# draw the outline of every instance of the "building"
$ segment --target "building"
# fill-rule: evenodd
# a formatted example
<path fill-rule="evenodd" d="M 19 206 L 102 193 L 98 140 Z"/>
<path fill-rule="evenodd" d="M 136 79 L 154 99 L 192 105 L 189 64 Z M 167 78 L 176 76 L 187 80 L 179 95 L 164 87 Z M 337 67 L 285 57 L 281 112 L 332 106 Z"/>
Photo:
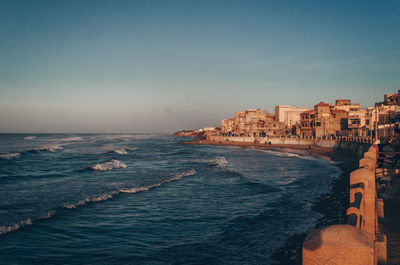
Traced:
<path fill-rule="evenodd" d="M 275 106 L 275 121 L 285 123 L 283 124 L 289 128 L 292 128 L 295 124 L 300 124 L 301 119 L 300 114 L 305 111 L 307 111 L 310 109 L 307 107 L 300 107 L 285 105 L 277 105 L 279 106 Z"/>
<path fill-rule="evenodd" d="M 300 134 L 302 136 L 311 136 L 315 137 L 328 136 L 339 136 L 345 134 L 348 126 L 347 122 L 348 120 L 348 112 L 343 109 L 336 109 L 331 105 L 322 101 L 315 105 L 313 110 L 306 111 L 301 113 Z"/>
<path fill-rule="evenodd" d="M 349 111 L 348 124 L 348 134 L 351 136 L 359 137 L 363 137 L 367 136 L 366 119 L 367 109 L 358 109 L 360 110 L 353 111 Z"/>
<path fill-rule="evenodd" d="M 264 110 L 256 109 L 249 109 L 247 110 L 235 112 L 235 116 L 234 121 L 235 127 L 234 134 L 240 136 L 252 136 L 261 132 L 264 127 L 268 124 L 274 123 L 274 119 Z"/>
<path fill-rule="evenodd" d="M 359 103 L 355 103 L 351 104 L 351 100 L 347 99 L 340 99 L 335 101 L 335 105 L 331 107 L 334 109 L 343 110 L 344 110 L 348 112 L 351 111 L 356 111 L 360 109 L 361 109 L 361 105 Z"/>
<path fill-rule="evenodd" d="M 221 121 L 221 133 L 226 136 L 231 136 L 233 134 L 235 130 L 235 126 L 234 119 L 225 119 Z"/>
<path fill-rule="evenodd" d="M 384 105 L 400 105 L 400 91 L 399 89 L 397 94 L 385 94 L 384 97 Z"/>
<path fill-rule="evenodd" d="M 305 136 L 315 136 L 314 130 L 315 114 L 315 110 L 307 110 L 309 111 L 302 112 L 300 116 L 301 116 L 300 129 L 300 135 L 304 137 Z"/>

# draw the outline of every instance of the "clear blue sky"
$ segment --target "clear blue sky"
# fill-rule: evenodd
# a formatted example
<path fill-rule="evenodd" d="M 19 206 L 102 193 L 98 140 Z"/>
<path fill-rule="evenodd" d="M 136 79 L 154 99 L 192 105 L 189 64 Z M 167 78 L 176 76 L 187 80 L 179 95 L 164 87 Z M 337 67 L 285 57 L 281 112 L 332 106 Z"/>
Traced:
<path fill-rule="evenodd" d="M 39 1 L 0 0 L 0 132 L 167 132 L 218 124 L 221 119 L 233 116 L 236 109 L 259 108 L 272 112 L 275 105 L 284 104 L 310 107 L 321 100 L 332 102 L 338 98 L 348 98 L 367 107 L 383 99 L 383 94 L 395 92 L 400 88 L 400 1 L 222 1 L 169 1 L 165 0 L 121 1 Z"/>

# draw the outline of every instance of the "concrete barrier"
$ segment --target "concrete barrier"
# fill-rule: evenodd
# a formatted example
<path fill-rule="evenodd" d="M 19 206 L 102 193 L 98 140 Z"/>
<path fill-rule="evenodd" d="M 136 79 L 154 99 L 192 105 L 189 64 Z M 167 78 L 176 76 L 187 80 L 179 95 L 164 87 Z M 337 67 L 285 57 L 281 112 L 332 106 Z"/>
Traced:
<path fill-rule="evenodd" d="M 384 219 L 384 209 L 383 200 L 377 197 L 377 189 L 376 182 L 378 170 L 377 165 L 376 149 L 371 146 L 359 163 L 360 168 L 350 173 L 350 187 L 349 206 L 347 212 L 348 220 L 346 225 L 335 225 L 322 229 L 310 231 L 303 244 L 303 264 L 325 264 L 329 265 L 338 264 L 363 264 L 368 265 L 383 264 L 387 264 L 387 241 L 386 236 L 379 230 L 379 220 Z"/>

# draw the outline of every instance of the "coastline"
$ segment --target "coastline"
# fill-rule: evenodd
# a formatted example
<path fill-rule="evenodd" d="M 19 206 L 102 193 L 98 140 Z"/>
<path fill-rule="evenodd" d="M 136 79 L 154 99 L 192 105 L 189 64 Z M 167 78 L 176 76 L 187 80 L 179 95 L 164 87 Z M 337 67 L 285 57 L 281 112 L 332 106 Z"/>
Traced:
<path fill-rule="evenodd" d="M 358 168 L 358 162 L 360 156 L 349 150 L 337 149 L 325 147 L 320 147 L 312 146 L 310 152 L 307 145 L 268 145 L 256 143 L 228 142 L 214 142 L 201 140 L 201 142 L 192 141 L 181 143 L 183 144 L 206 145 L 231 146 L 239 146 L 272 150 L 275 149 L 283 151 L 289 151 L 329 160 L 333 162 L 342 172 L 338 177 L 333 180 L 328 192 L 324 195 L 317 199 L 312 209 L 323 216 L 314 227 L 314 229 L 336 224 L 342 224 L 347 222 L 346 212 L 348 207 L 349 189 L 349 182 L 350 172 Z M 276 265 L 297 264 L 302 264 L 302 244 L 308 232 L 294 235 L 287 240 L 285 244 L 272 255 Z"/>

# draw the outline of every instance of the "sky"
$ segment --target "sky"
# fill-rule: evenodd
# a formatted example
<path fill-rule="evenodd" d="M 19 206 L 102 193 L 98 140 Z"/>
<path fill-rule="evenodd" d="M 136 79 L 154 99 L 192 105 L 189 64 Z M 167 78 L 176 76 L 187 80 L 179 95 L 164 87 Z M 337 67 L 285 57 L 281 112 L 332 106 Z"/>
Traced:
<path fill-rule="evenodd" d="M 383 99 L 384 94 L 397 92 L 400 87 L 400 0 L 375 1 L 326 0 L 310 1 L 250 1 L 153 0 L 133 1 L 70 0 L 40 1 L 0 0 L 0 132 L 137 133 L 172 132 L 183 129 L 196 129 L 206 126 L 218 125 L 222 119 L 233 117 L 235 111 L 251 108 L 258 108 L 273 112 L 275 105 L 293 105 L 301 107 L 311 107 L 320 101 L 333 102 L 337 99 L 350 99 L 366 108 Z"/>

